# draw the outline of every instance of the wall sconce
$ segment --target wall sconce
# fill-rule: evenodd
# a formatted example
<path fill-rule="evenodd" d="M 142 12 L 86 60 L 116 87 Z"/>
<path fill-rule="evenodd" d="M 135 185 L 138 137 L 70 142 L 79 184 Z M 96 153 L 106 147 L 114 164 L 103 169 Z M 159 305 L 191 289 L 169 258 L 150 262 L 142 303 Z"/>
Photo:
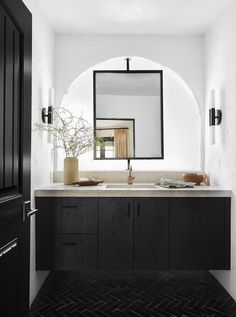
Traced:
<path fill-rule="evenodd" d="M 209 140 L 211 145 L 215 145 L 217 136 L 219 137 L 220 130 L 216 129 L 216 126 L 221 124 L 222 118 L 222 112 L 220 109 L 216 109 L 216 101 L 215 90 L 211 90 L 210 98 L 209 117 Z M 220 104 L 222 101 L 220 97 L 219 102 Z"/>
<path fill-rule="evenodd" d="M 222 111 L 219 109 L 215 109 L 215 92 L 213 89 L 211 92 L 211 108 L 209 110 L 209 126 L 213 126 L 220 125 L 222 120 Z"/>
<path fill-rule="evenodd" d="M 222 120 L 222 111 L 218 109 L 212 108 L 210 109 L 209 110 L 209 125 L 211 126 L 220 125 Z"/>
<path fill-rule="evenodd" d="M 51 88 L 49 90 L 49 105 L 46 109 L 46 107 L 42 108 L 41 116 L 42 120 L 43 123 L 52 124 L 53 122 L 53 113 L 54 97 L 54 90 L 55 89 Z"/>

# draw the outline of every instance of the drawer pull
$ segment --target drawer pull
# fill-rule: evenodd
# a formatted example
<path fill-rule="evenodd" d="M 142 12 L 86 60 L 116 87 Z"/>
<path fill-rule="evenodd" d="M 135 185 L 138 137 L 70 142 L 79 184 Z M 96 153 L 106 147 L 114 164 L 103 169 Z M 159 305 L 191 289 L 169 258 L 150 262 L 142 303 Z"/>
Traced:
<path fill-rule="evenodd" d="M 192 210 L 199 210 L 203 211 L 204 210 L 208 210 L 206 207 L 194 205 L 189 205 L 188 208 Z"/>
<path fill-rule="evenodd" d="M 17 246 L 17 240 L 18 240 L 16 237 L 15 239 L 11 241 L 2 247 L 0 249 L 0 257 L 1 257 L 6 254 L 10 251 Z"/>
<path fill-rule="evenodd" d="M 77 242 L 65 242 L 61 244 L 64 246 L 73 246 L 77 245 Z"/>
<path fill-rule="evenodd" d="M 128 217 L 129 219 L 131 215 L 131 211 L 130 206 L 131 208 L 130 203 L 128 203 Z"/>
<path fill-rule="evenodd" d="M 75 205 L 67 205 L 69 206 L 66 205 L 61 207 L 63 209 L 75 209 L 79 207 Z"/>

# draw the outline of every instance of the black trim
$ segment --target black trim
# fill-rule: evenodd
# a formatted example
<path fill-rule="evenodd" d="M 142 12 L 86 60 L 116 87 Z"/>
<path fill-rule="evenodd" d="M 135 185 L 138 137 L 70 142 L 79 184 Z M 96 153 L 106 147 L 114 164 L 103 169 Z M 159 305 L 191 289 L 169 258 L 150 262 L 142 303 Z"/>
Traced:
<path fill-rule="evenodd" d="M 96 158 L 96 150 L 94 147 L 94 160 L 131 160 L 129 159 L 136 160 L 147 160 L 154 159 L 158 160 L 160 159 L 164 159 L 164 124 L 163 103 L 163 71 L 161 70 L 109 70 L 94 70 L 93 73 L 93 116 L 94 136 L 95 139 L 96 135 L 96 74 L 99 73 L 130 73 L 128 74 L 136 73 L 140 74 L 151 73 L 155 73 L 160 74 L 160 96 L 161 100 L 160 105 L 160 109 L 161 115 L 160 113 L 161 121 L 161 156 L 157 157 L 138 157 L 116 158 Z"/>
<path fill-rule="evenodd" d="M 132 59 L 129 58 L 124 59 L 126 60 L 126 65 L 127 71 L 130 71 L 130 60 Z"/>

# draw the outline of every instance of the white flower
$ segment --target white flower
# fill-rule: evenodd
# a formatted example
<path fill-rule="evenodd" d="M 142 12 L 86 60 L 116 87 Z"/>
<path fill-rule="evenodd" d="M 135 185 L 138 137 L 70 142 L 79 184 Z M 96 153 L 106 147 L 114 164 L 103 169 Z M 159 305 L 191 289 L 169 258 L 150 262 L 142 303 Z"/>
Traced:
<path fill-rule="evenodd" d="M 78 117 L 73 116 L 71 112 L 64 108 L 59 107 L 57 108 L 53 108 L 53 124 L 36 124 L 35 127 L 36 130 L 45 131 L 49 132 L 54 137 L 52 138 L 53 142 L 54 148 L 61 148 L 64 150 L 66 157 L 77 157 L 82 154 L 88 151 L 92 148 L 93 144 L 93 133 L 92 128 L 88 121 L 83 118 L 82 116 Z"/>

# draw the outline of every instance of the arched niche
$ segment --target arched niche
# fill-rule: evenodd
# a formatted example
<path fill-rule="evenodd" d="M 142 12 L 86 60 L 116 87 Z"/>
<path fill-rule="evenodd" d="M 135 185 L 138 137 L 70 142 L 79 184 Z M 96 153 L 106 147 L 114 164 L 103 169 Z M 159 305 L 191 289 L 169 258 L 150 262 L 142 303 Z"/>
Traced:
<path fill-rule="evenodd" d="M 164 112 L 164 160 L 133 160 L 132 163 L 133 168 L 139 170 L 161 170 L 184 171 L 199 171 L 201 168 L 201 121 L 199 107 L 195 98 L 192 92 L 185 82 L 177 74 L 167 67 L 147 59 L 135 56 L 131 58 L 130 69 L 137 70 L 163 70 L 163 90 Z M 77 76 L 77 78 L 72 82 L 62 100 L 61 105 L 71 111 L 75 115 L 83 115 L 92 125 L 93 121 L 93 70 L 126 70 L 125 56 L 121 57 L 111 58 L 92 67 Z M 92 151 L 85 154 L 80 157 L 80 168 L 84 170 L 118 170 L 127 168 L 127 163 L 125 160 L 105 161 L 94 161 Z M 59 152 L 57 162 L 55 169 L 59 170 L 63 169 L 63 154 Z"/>

